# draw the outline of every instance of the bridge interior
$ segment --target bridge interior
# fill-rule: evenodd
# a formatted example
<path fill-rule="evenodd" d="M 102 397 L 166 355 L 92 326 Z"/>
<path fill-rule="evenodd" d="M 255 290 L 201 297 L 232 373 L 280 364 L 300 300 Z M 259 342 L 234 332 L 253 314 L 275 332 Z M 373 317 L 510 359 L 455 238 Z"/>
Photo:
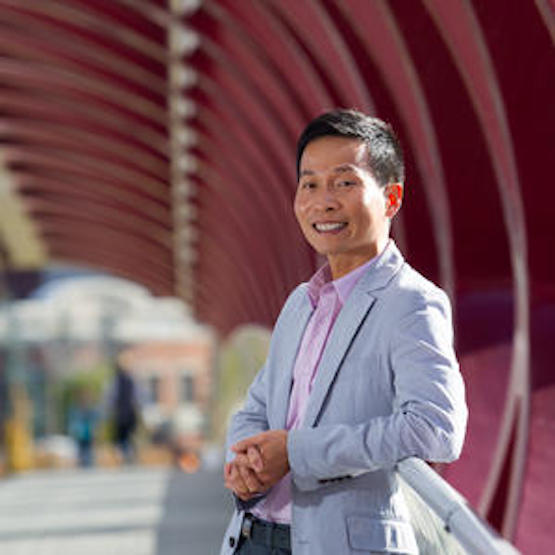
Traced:
<path fill-rule="evenodd" d="M 319 262 L 301 237 L 290 208 L 295 187 L 294 146 L 297 135 L 310 118 L 331 107 L 355 107 L 389 120 L 398 131 L 406 152 L 408 178 L 404 207 L 394 226 L 394 236 L 410 263 L 446 289 L 453 301 L 461 366 L 466 381 L 471 415 L 467 442 L 461 460 L 441 471 L 489 521 L 525 553 L 549 552 L 552 542 L 552 469 L 555 464 L 555 344 L 552 339 L 555 322 L 554 191 L 549 178 L 555 122 L 554 4 L 549 0 L 492 2 L 449 0 L 385 1 L 175 0 L 0 0 L 0 148 L 3 197 L 20 203 L 26 224 L 9 224 L 5 200 L 0 251 L 5 274 L 13 275 L 54 262 L 71 262 L 138 281 L 156 295 L 178 295 L 189 303 L 198 319 L 212 325 L 224 336 L 245 323 L 271 326 L 288 292 L 315 270 Z M 34 245 L 32 260 L 19 258 Z"/>

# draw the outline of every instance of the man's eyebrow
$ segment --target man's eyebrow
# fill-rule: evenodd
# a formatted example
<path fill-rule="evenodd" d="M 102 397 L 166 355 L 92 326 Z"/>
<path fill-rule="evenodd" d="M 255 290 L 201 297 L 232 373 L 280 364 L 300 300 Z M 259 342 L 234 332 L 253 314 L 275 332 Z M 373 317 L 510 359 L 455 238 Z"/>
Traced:
<path fill-rule="evenodd" d="M 340 173 L 351 172 L 355 170 L 357 166 L 350 164 L 345 164 L 334 168 L 333 172 L 334 171 L 336 173 Z"/>
<path fill-rule="evenodd" d="M 305 175 L 314 175 L 315 173 L 315 172 L 309 169 L 304 169 L 299 173 L 299 177 L 301 177 Z"/>
<path fill-rule="evenodd" d="M 333 168 L 332 172 L 336 173 L 342 173 L 351 172 L 356 170 L 357 166 L 350 164 L 346 164 Z M 304 169 L 300 172 L 299 177 L 301 177 L 307 175 L 311 176 L 316 174 L 314 173 L 317 173 L 310 169 Z"/>

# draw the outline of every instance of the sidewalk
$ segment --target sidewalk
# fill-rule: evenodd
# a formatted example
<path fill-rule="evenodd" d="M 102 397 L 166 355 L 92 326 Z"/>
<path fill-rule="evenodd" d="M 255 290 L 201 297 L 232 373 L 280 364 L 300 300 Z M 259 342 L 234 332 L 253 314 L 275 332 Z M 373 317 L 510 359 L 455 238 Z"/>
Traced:
<path fill-rule="evenodd" d="M 0 480 L 0 554 L 5 555 L 140 555 L 209 555 L 217 553 L 231 509 L 230 499 L 223 487 L 220 472 L 204 471 L 189 475 L 170 469 L 160 468 L 128 467 L 120 469 L 98 469 L 57 472 L 41 472 Z"/>

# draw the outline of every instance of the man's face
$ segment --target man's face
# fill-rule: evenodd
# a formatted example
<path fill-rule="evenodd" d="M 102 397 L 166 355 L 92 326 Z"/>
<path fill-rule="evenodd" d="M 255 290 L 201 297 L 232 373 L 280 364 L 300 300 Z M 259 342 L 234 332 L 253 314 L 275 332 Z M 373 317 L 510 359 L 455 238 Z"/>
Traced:
<path fill-rule="evenodd" d="M 295 214 L 305 237 L 316 251 L 328 257 L 334 280 L 375 256 L 385 247 L 389 233 L 389 219 L 399 207 L 403 186 L 397 185 L 381 188 L 375 180 L 369 168 L 367 146 L 358 139 L 332 136 L 325 136 L 314 140 L 306 146 L 300 161 L 300 177 L 294 205 Z M 397 208 L 390 209 L 391 194 L 399 195 Z M 393 193 L 391 187 L 397 187 Z"/>

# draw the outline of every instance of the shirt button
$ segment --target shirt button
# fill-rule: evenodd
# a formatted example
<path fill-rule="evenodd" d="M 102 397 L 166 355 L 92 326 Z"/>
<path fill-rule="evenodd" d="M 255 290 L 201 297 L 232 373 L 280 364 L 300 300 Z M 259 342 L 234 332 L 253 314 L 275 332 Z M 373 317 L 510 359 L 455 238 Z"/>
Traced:
<path fill-rule="evenodd" d="M 229 537 L 229 545 L 232 549 L 235 545 L 235 538 L 233 537 Z"/>

